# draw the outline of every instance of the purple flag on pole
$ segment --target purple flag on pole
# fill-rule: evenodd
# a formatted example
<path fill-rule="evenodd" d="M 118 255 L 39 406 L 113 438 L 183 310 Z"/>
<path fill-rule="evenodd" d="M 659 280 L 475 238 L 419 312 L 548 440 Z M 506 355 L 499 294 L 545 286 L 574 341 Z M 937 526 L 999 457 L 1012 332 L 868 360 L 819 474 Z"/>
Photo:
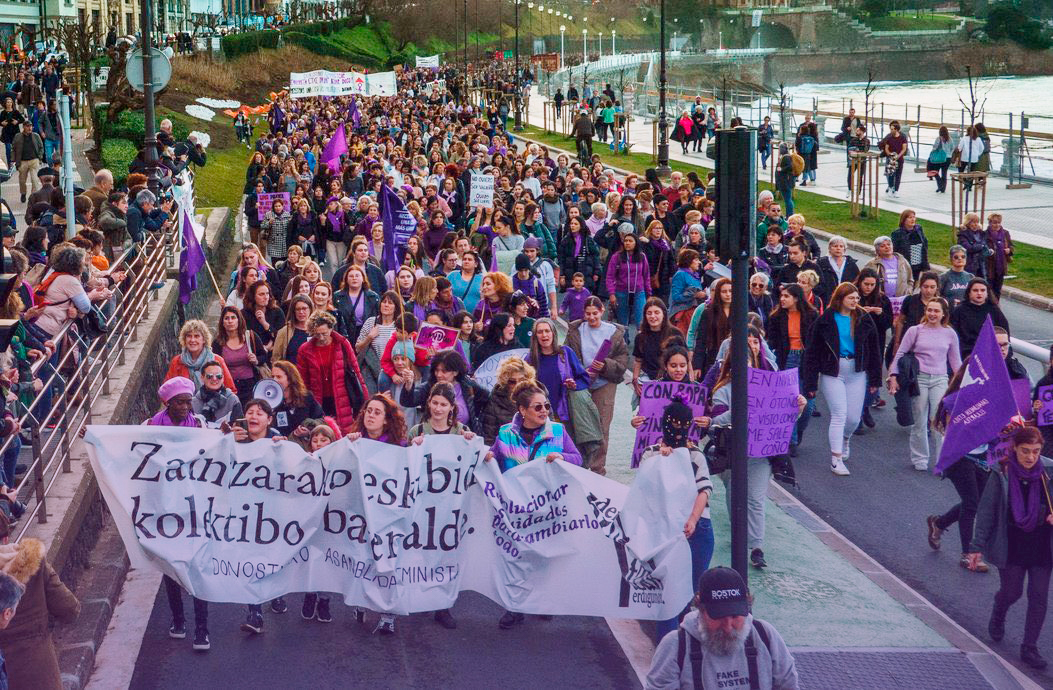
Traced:
<path fill-rule="evenodd" d="M 1018 412 L 1006 365 L 997 342 L 992 321 L 988 315 L 969 360 L 964 364 L 967 368 L 959 390 L 952 400 L 944 400 L 951 403 L 950 415 L 942 448 L 934 472 L 941 473 L 970 451 L 997 438 L 1000 432 Z"/>
<path fill-rule="evenodd" d="M 352 98 L 350 109 L 351 120 L 353 125 L 356 129 L 360 127 L 360 114 L 357 105 L 357 100 L 353 97 Z"/>
<path fill-rule="evenodd" d="M 381 188 L 378 202 L 384 231 L 384 247 L 383 251 L 385 270 L 394 270 L 398 267 L 399 263 L 396 253 L 396 247 L 405 246 L 407 239 L 416 233 L 416 221 L 401 199 L 386 183 Z"/>
<path fill-rule="evenodd" d="M 180 302 L 185 305 L 190 301 L 191 295 L 197 287 L 196 275 L 206 263 L 206 258 L 195 233 L 189 213 L 183 212 L 182 239 L 182 250 L 180 256 L 179 273 L 180 295 Z"/>
<path fill-rule="evenodd" d="M 333 135 L 323 151 L 321 156 L 322 162 L 326 164 L 335 175 L 340 173 L 340 159 L 341 155 L 348 153 L 348 147 L 346 139 L 344 126 L 342 123 Z"/>

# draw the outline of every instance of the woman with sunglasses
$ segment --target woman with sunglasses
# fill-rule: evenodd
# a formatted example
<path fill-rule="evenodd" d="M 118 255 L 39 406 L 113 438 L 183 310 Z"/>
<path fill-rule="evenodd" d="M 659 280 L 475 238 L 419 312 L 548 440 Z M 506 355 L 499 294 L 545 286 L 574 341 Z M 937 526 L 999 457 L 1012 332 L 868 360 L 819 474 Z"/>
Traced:
<path fill-rule="evenodd" d="M 561 460 L 581 466 L 582 458 L 564 425 L 550 418 L 552 408 L 545 393 L 536 382 L 527 380 L 519 383 L 513 391 L 512 395 L 517 411 L 511 422 L 502 426 L 490 451 L 486 456 L 485 461 L 496 461 L 501 471 L 505 472 L 518 465 L 534 460 L 554 461 Z M 525 620 L 524 614 L 506 610 L 497 623 L 501 629 L 509 629 Z"/>
<path fill-rule="evenodd" d="M 202 366 L 202 384 L 195 393 L 192 402 L 193 412 L 203 418 L 207 427 L 212 428 L 218 428 L 222 421 L 240 419 L 243 413 L 242 404 L 237 395 L 224 386 L 224 373 L 223 366 L 217 361 L 212 361 Z"/>

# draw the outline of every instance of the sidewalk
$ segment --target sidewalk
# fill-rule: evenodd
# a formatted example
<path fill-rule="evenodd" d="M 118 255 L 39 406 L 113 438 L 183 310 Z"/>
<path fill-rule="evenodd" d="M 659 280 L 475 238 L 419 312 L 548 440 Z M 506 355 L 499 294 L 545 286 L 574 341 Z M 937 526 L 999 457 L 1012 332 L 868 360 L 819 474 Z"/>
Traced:
<path fill-rule="evenodd" d="M 1013 240 L 1049 249 L 1053 248 L 1053 228 L 1048 221 L 1053 204 L 1053 188 L 1036 182 L 1030 189 L 1006 190 L 1007 178 L 991 176 L 987 186 L 986 213 L 998 212 L 1004 214 L 1003 225 L 1012 231 Z M 883 183 L 878 208 L 898 213 L 907 208 L 915 210 L 919 219 L 951 224 L 950 206 L 951 202 L 950 179 L 947 194 L 936 194 L 934 182 L 927 179 L 924 172 L 917 173 L 913 164 L 908 163 L 903 174 L 899 197 L 885 196 Z M 797 189 L 829 197 L 832 203 L 847 204 L 847 172 L 843 148 L 824 147 L 820 151 L 816 185 Z M 633 153 L 653 154 L 653 147 L 650 122 L 637 117 L 630 130 Z M 681 154 L 679 143 L 670 141 L 670 160 L 711 167 L 714 161 L 701 153 Z M 538 127 L 542 122 L 544 98 L 538 95 L 529 99 L 529 121 Z M 758 178 L 769 179 L 770 173 L 758 167 Z M 920 151 L 927 152 L 932 142 L 921 141 Z M 601 144 L 593 150 L 603 155 L 606 148 Z"/>

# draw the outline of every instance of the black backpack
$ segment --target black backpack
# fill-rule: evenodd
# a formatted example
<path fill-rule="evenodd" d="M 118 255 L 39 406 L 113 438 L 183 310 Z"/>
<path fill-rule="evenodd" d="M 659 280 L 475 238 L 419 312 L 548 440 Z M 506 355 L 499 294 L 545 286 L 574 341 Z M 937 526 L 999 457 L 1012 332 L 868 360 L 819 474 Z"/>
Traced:
<path fill-rule="evenodd" d="M 677 664 L 682 673 L 690 644 L 690 658 L 692 670 L 692 678 L 694 690 L 704 690 L 702 675 L 703 652 L 699 640 L 692 636 L 688 636 L 685 628 L 681 627 L 677 629 L 678 639 Z M 759 686 L 757 657 L 758 651 L 753 641 L 753 634 L 747 636 L 745 643 L 745 651 L 748 663 L 750 690 L 760 690 Z M 766 630 L 754 619 L 752 625 L 753 629 L 760 638 L 766 650 L 770 651 L 770 641 Z"/>

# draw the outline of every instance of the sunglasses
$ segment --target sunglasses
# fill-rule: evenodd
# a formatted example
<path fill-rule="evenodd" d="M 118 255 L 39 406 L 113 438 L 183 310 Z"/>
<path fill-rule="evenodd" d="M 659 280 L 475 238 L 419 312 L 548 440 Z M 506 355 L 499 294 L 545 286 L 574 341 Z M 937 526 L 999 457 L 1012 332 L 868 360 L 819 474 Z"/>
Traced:
<path fill-rule="evenodd" d="M 539 413 L 544 410 L 545 411 L 551 411 L 551 405 L 548 401 L 544 403 L 537 403 L 530 406 L 529 405 L 529 409 Z"/>
<path fill-rule="evenodd" d="M 209 380 L 221 380 L 223 379 L 223 375 L 221 374 L 205 374 L 205 378 Z"/>

